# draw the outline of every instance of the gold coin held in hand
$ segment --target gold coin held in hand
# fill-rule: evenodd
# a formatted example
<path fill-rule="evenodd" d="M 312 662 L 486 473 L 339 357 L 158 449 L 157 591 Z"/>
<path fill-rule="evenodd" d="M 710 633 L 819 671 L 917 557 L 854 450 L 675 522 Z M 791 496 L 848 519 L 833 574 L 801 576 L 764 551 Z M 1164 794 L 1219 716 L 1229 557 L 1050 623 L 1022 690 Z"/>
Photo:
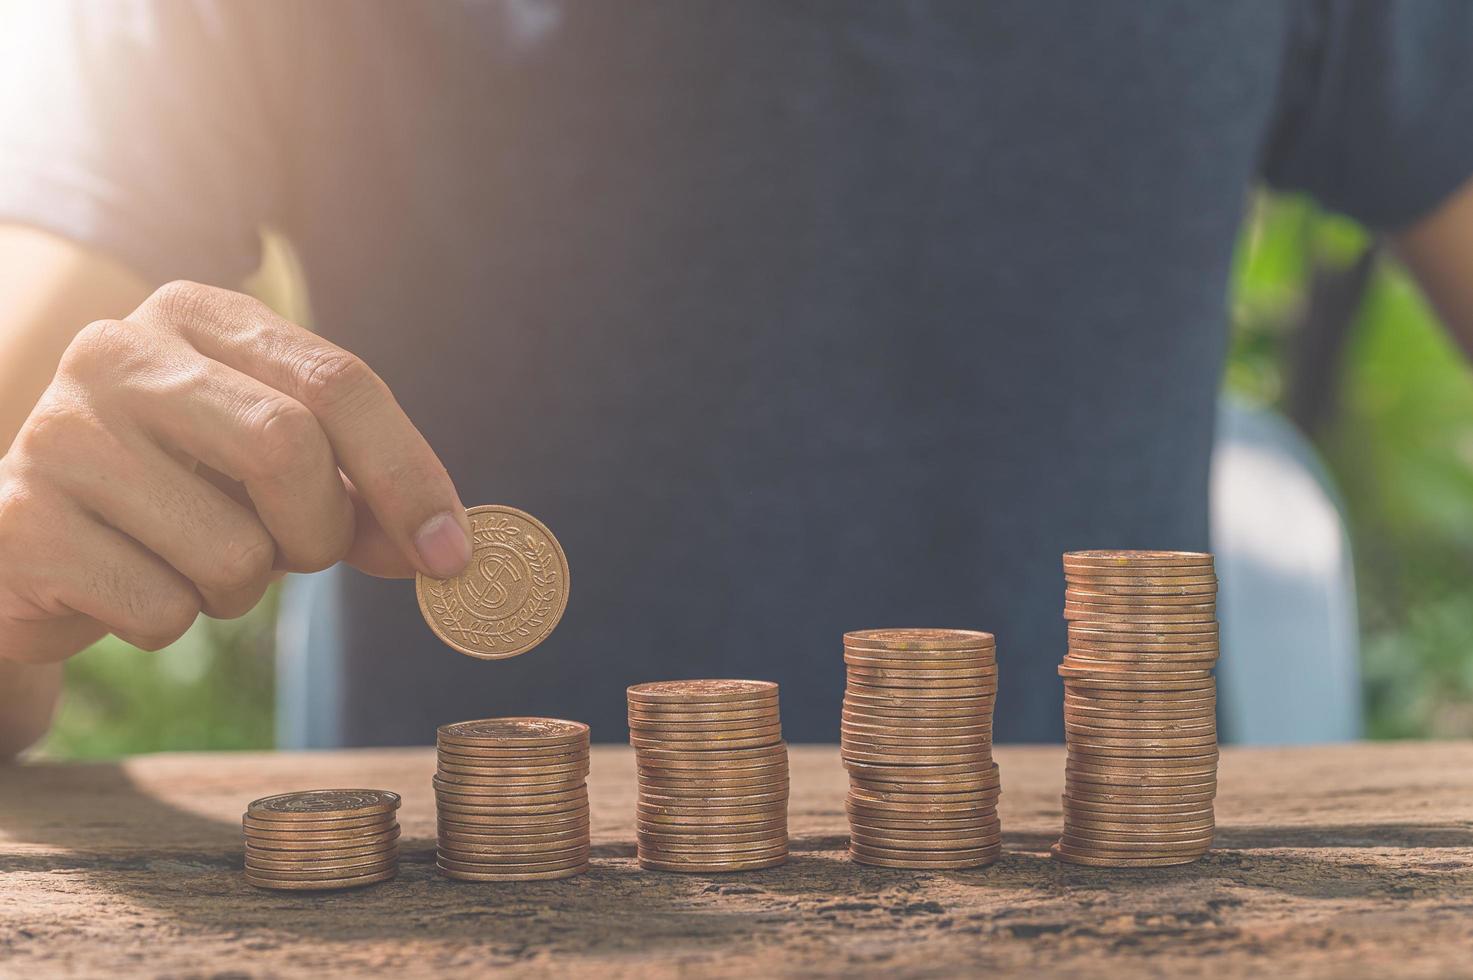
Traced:
<path fill-rule="evenodd" d="M 504 659 L 524 653 L 541 643 L 554 629 L 566 608 L 569 592 L 569 567 L 561 545 L 547 527 L 526 512 L 505 505 L 481 505 L 466 510 L 472 530 L 472 559 L 462 574 L 452 579 L 435 579 L 419 573 L 416 577 L 416 594 L 422 615 L 433 631 L 447 644 L 463 654 L 483 659 Z"/>

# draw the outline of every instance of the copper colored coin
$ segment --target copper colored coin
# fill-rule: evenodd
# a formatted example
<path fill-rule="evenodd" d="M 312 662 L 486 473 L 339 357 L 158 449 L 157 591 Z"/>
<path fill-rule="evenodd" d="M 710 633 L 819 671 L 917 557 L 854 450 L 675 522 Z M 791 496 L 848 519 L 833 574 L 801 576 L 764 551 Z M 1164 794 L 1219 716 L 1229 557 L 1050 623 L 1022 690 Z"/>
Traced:
<path fill-rule="evenodd" d="M 257 799 L 249 804 L 246 815 L 254 819 L 281 821 L 312 821 L 319 822 L 339 818 L 360 818 L 378 814 L 389 815 L 400 807 L 400 796 L 388 791 L 368 789 L 328 789 L 291 792 Z"/>
<path fill-rule="evenodd" d="M 907 846 L 895 848 L 872 844 L 856 839 L 851 838 L 850 853 L 864 856 L 890 860 L 904 860 L 917 857 L 922 860 L 977 860 L 990 858 L 1000 845 L 1001 840 L 999 836 L 985 844 L 970 848 L 947 850 Z"/>
<path fill-rule="evenodd" d="M 1065 602 L 1083 606 L 1122 607 L 1132 611 L 1141 607 L 1187 607 L 1194 610 L 1217 607 L 1215 589 L 1193 593 L 1167 587 L 1142 594 L 1134 594 L 1124 590 L 1093 590 L 1065 587 Z"/>
<path fill-rule="evenodd" d="M 437 794 L 436 805 L 440 814 L 457 815 L 464 817 L 509 817 L 548 816 L 558 815 L 570 818 L 573 813 L 588 810 L 588 800 L 585 792 L 561 801 L 536 804 L 512 804 L 491 806 L 463 803 Z"/>
<path fill-rule="evenodd" d="M 641 814 L 636 814 L 636 834 L 664 838 L 699 839 L 786 833 L 788 824 L 785 810 L 780 810 L 775 815 L 759 820 L 745 820 L 738 824 L 728 824 L 718 819 L 714 821 L 677 823 L 667 819 L 647 819 Z"/>
<path fill-rule="evenodd" d="M 733 855 L 742 858 L 772 855 L 789 847 L 786 832 L 768 835 L 767 839 L 729 843 L 717 843 L 699 840 L 672 841 L 643 836 L 636 841 L 641 853 L 658 856 L 664 854 L 678 859 L 697 858 L 726 858 Z"/>
<path fill-rule="evenodd" d="M 1194 804 L 1184 807 L 1174 804 L 1102 803 L 1079 800 L 1066 791 L 1061 798 L 1065 811 L 1089 812 L 1099 814 L 1117 814 L 1123 816 L 1137 816 L 1147 819 L 1166 814 L 1190 817 L 1212 815 L 1214 809 L 1211 803 Z"/>
<path fill-rule="evenodd" d="M 727 703 L 772 698 L 778 695 L 778 685 L 768 681 L 717 679 L 711 680 L 662 681 L 633 685 L 626 690 L 629 703 L 644 702 L 660 704 L 695 702 L 714 702 Z"/>
<path fill-rule="evenodd" d="M 969 858 L 934 860 L 926 860 L 913 856 L 897 859 L 880 857 L 868 852 L 855 849 L 851 844 L 850 857 L 858 863 L 888 868 L 918 870 L 959 870 L 983 866 L 996 861 L 1001 852 L 1000 846 L 987 850 L 978 858 Z"/>
<path fill-rule="evenodd" d="M 587 855 L 580 861 L 576 857 L 570 860 L 527 863 L 496 864 L 461 860 L 457 857 L 437 855 L 437 866 L 444 870 L 465 874 L 496 876 L 555 873 L 576 868 L 586 868 L 588 864 Z"/>
<path fill-rule="evenodd" d="M 488 795 L 473 791 L 468 792 L 452 785 L 446 787 L 437 780 L 432 780 L 437 799 L 477 806 L 495 807 L 540 805 L 587 799 L 587 783 L 580 781 L 570 787 L 548 791 L 536 789 L 507 794 Z"/>
<path fill-rule="evenodd" d="M 1214 559 L 1212 553 L 1188 551 L 1141 549 L 1087 549 L 1065 552 L 1062 560 L 1066 568 L 1085 567 L 1123 568 L 1127 569 L 1167 567 L 1171 568 L 1186 567 L 1213 567 Z"/>
<path fill-rule="evenodd" d="M 671 722 L 649 721 L 633 717 L 628 718 L 629 730 L 654 737 L 670 734 L 677 737 L 689 737 L 699 734 L 721 735 L 731 732 L 748 732 L 770 728 L 780 728 L 780 720 L 775 712 L 765 717 L 727 721 Z"/>
<path fill-rule="evenodd" d="M 1108 711 L 1155 711 L 1159 712 L 1190 711 L 1207 708 L 1216 708 L 1216 690 L 1204 693 L 1144 691 L 1140 692 L 1123 690 L 1076 687 L 1072 682 L 1065 681 L 1065 707 L 1076 706 Z"/>
<path fill-rule="evenodd" d="M 996 691 L 982 689 L 990 686 L 996 688 L 995 681 L 988 685 L 977 685 L 981 693 L 949 693 L 923 689 L 916 693 L 906 688 L 890 688 L 876 687 L 849 677 L 844 693 L 843 706 L 850 708 L 900 709 L 925 713 L 943 714 L 949 709 L 978 711 L 991 709 L 996 703 Z"/>
<path fill-rule="evenodd" d="M 1215 597 L 1172 596 L 1158 597 L 1139 597 L 1105 596 L 1066 590 L 1064 607 L 1066 614 L 1071 610 L 1084 614 L 1097 614 L 1109 616 L 1145 617 L 1153 615 L 1177 616 L 1188 615 L 1205 616 L 1209 619 L 1215 618 L 1217 607 Z"/>
<path fill-rule="evenodd" d="M 1115 623 L 1100 620 L 1087 623 L 1068 622 L 1067 635 L 1071 646 L 1076 640 L 1083 643 L 1159 645 L 1164 646 L 1213 643 L 1220 643 L 1217 625 L 1197 623 L 1163 623 L 1150 625 L 1131 623 Z"/>
<path fill-rule="evenodd" d="M 1074 675 L 1065 677 L 1067 689 L 1078 695 L 1085 697 L 1109 700 L 1112 692 L 1118 692 L 1120 697 L 1134 699 L 1143 694 L 1149 694 L 1153 700 L 1194 700 L 1216 696 L 1215 679 L 1209 675 L 1204 679 L 1176 680 L 1139 680 L 1132 678 L 1109 678 L 1098 673 L 1088 677 Z"/>
<path fill-rule="evenodd" d="M 845 706 L 841 711 L 841 721 L 871 727 L 908 728 L 919 731 L 960 727 L 971 727 L 992 726 L 991 712 L 976 712 L 938 717 L 913 713 L 882 714 L 869 710 Z"/>
<path fill-rule="evenodd" d="M 919 804 L 961 804 L 983 802 L 995 803 L 999 792 L 997 787 L 973 791 L 925 790 L 899 792 L 877 792 L 858 786 L 851 785 L 847 798 L 857 803 L 880 807 L 895 805 L 904 806 Z"/>
<path fill-rule="evenodd" d="M 773 729 L 771 733 L 739 738 L 691 740 L 672 740 L 665 737 L 651 738 L 631 734 L 630 744 L 637 749 L 650 749 L 676 746 L 690 750 L 719 750 L 739 748 L 754 748 L 777 744 L 781 738 L 780 729 Z"/>
<path fill-rule="evenodd" d="M 842 708 L 843 712 L 855 717 L 872 718 L 878 723 L 914 722 L 941 726 L 973 723 L 979 720 L 991 721 L 993 706 L 991 701 L 954 706 L 923 708 L 900 706 L 876 705 L 871 703 L 852 701 L 846 698 Z"/>
<path fill-rule="evenodd" d="M 1126 839 L 1148 839 L 1180 837 L 1185 838 L 1212 832 L 1215 825 L 1213 819 L 1180 821 L 1121 821 L 1091 820 L 1078 813 L 1066 813 L 1064 824 L 1066 835 L 1097 839 L 1103 839 L 1102 835 L 1118 835 Z"/>
<path fill-rule="evenodd" d="M 662 713 L 630 710 L 626 715 L 630 727 L 646 727 L 689 728 L 714 725 L 725 728 L 776 722 L 780 720 L 780 713 L 775 703 L 772 707 L 748 711 L 718 712 L 711 711 Z"/>
<path fill-rule="evenodd" d="M 372 863 L 359 863 L 349 866 L 317 870 L 275 870 L 262 868 L 248 864 L 245 869 L 248 875 L 258 879 L 274 881 L 310 881 L 333 880 L 360 875 L 374 874 L 397 867 L 398 859 L 396 855 Z"/>
<path fill-rule="evenodd" d="M 1124 858 L 1101 857 L 1086 853 L 1076 852 L 1056 844 L 1051 847 L 1051 853 L 1054 858 L 1064 862 L 1086 866 L 1107 868 L 1160 867 L 1192 863 L 1200 858 L 1201 854 L 1183 854 L 1148 857 Z"/>
<path fill-rule="evenodd" d="M 502 659 L 524 653 L 538 645 L 553 631 L 565 610 L 569 593 L 569 567 L 560 543 L 545 525 L 522 510 L 502 505 L 482 505 L 469 508 L 465 513 L 471 529 L 472 557 L 464 572 L 452 579 L 438 579 L 422 574 L 416 574 L 416 594 L 422 617 L 443 642 L 462 653 L 482 659 Z"/>
<path fill-rule="evenodd" d="M 741 832 L 725 833 L 707 828 L 705 832 L 690 833 L 677 831 L 673 832 L 643 828 L 636 829 L 636 839 L 658 846 L 675 845 L 701 845 L 713 847 L 728 845 L 763 843 L 774 843 L 787 840 L 787 826 L 772 828 Z"/>
<path fill-rule="evenodd" d="M 735 808 L 724 808 L 721 812 L 705 811 L 697 813 L 674 813 L 655 811 L 636 807 L 637 819 L 644 824 L 676 827 L 693 826 L 744 827 L 748 825 L 769 824 L 786 820 L 786 807 L 782 805 L 754 808 L 751 812 L 735 813 L 726 812 Z"/>
<path fill-rule="evenodd" d="M 526 873 L 515 873 L 499 872 L 490 874 L 479 872 L 457 870 L 462 866 L 456 865 L 448 866 L 444 863 L 437 861 L 437 867 L 441 874 L 449 878 L 465 881 L 482 882 L 528 881 L 535 880 L 553 880 L 576 876 L 586 872 L 589 868 L 588 863 L 578 867 L 549 871 Z"/>
<path fill-rule="evenodd" d="M 286 881 L 264 878 L 247 871 L 244 876 L 247 883 L 262 889 L 289 891 L 318 891 L 356 888 L 392 879 L 398 874 L 397 862 L 393 867 L 375 873 L 323 880 Z"/>
<path fill-rule="evenodd" d="M 990 740 L 993 731 L 991 723 L 960 727 L 936 728 L 921 728 L 906 726 L 882 726 L 841 720 L 841 733 L 858 739 L 871 738 L 896 744 L 950 744 L 979 739 Z"/>
<path fill-rule="evenodd" d="M 1113 787 L 1198 786 L 1202 784 L 1215 784 L 1217 772 L 1211 766 L 1188 770 L 1141 767 L 1119 768 L 1094 768 L 1071 766 L 1065 770 L 1066 779 L 1075 783 L 1107 785 Z"/>
<path fill-rule="evenodd" d="M 366 854 L 337 858 L 280 858 L 281 852 L 274 852 L 278 857 L 263 855 L 259 852 L 247 851 L 245 858 L 245 867 L 254 873 L 268 875 L 284 872 L 293 873 L 324 872 L 353 873 L 368 873 L 382 869 L 399 858 L 399 850 L 396 844 L 386 849 Z"/>
<path fill-rule="evenodd" d="M 643 790 L 639 795 L 639 804 L 651 812 L 725 812 L 729 811 L 746 812 L 755 807 L 769 807 L 775 805 L 785 805 L 789 797 L 787 788 L 762 794 L 752 793 L 729 795 L 686 796 L 657 794 Z"/>
<path fill-rule="evenodd" d="M 1184 667 L 1167 665 L 1164 669 L 1156 669 L 1161 665 L 1145 665 L 1125 664 L 1109 661 L 1090 661 L 1070 655 L 1064 659 L 1058 669 L 1060 675 L 1073 680 L 1139 683 L 1179 682 L 1198 684 L 1212 677 L 1210 669 L 1206 667 Z"/>
<path fill-rule="evenodd" d="M 376 834 L 335 836 L 327 835 L 282 835 L 257 832 L 247 832 L 244 839 L 250 846 L 261 849 L 305 852 L 350 847 L 361 847 L 390 844 L 401 836 L 401 828 L 395 823 L 391 828 Z"/>
<path fill-rule="evenodd" d="M 1177 806 L 1204 805 L 1212 802 L 1216 796 L 1216 784 L 1203 786 L 1155 787 L 1134 787 L 1112 786 L 1066 781 L 1065 792 L 1073 801 L 1112 804 L 1128 802 Z"/>
<path fill-rule="evenodd" d="M 791 784 L 786 772 L 775 777 L 755 781 L 751 780 L 736 782 L 658 780 L 642 777 L 637 782 L 640 792 L 677 797 L 723 797 L 786 792 Z"/>
<path fill-rule="evenodd" d="M 586 748 L 589 742 L 590 727 L 580 722 L 543 717 L 513 716 L 466 721 L 440 726 L 437 730 L 437 744 L 460 751 L 479 749 L 519 749 L 525 747 L 551 748 L 564 746 Z"/>
<path fill-rule="evenodd" d="M 954 753 L 920 752 L 904 749 L 885 751 L 866 750 L 840 746 L 845 760 L 893 766 L 929 766 L 975 766 L 983 765 L 990 761 L 990 752 L 985 750 L 975 750 Z"/>
<path fill-rule="evenodd" d="M 890 656 L 879 656 L 860 651 L 845 651 L 844 662 L 848 667 L 896 671 L 957 671 L 996 670 L 996 661 L 992 651 L 965 656 L 960 655 L 954 659 L 915 658 L 902 655 Z"/>
<path fill-rule="evenodd" d="M 1070 603 L 1065 605 L 1063 617 L 1066 621 L 1086 627 L 1130 627 L 1146 631 L 1155 631 L 1169 626 L 1194 625 L 1200 627 L 1217 622 L 1215 610 L 1166 613 L 1143 610 L 1120 612 Z"/>
<path fill-rule="evenodd" d="M 1170 749 L 1185 749 L 1193 747 L 1216 746 L 1217 738 L 1215 728 L 1204 734 L 1184 735 L 1162 735 L 1158 733 L 1141 734 L 1116 732 L 1102 736 L 1083 732 L 1075 727 L 1066 730 L 1068 743 L 1073 749 L 1108 753 L 1113 749 L 1129 750 L 1121 753 L 1127 755 L 1134 755 L 1137 749 L 1165 750 Z"/>
<path fill-rule="evenodd" d="M 1210 670 L 1218 664 L 1219 656 L 1216 651 L 1192 653 L 1155 653 L 1085 650 L 1076 649 L 1069 650 L 1066 662 L 1085 667 L 1097 667 L 1101 669 L 1152 670 Z"/>
<path fill-rule="evenodd" d="M 755 770 L 735 770 L 728 774 L 715 770 L 675 769 L 638 769 L 637 781 L 640 786 L 663 787 L 681 790 L 705 787 L 718 790 L 729 789 L 739 789 L 754 786 L 774 787 L 790 783 L 790 777 L 786 768 L 775 768 Z"/>
<path fill-rule="evenodd" d="M 871 764 L 860 761 L 845 759 L 844 766 L 852 775 L 862 778 L 891 781 L 904 781 L 910 779 L 930 779 L 993 773 L 995 778 L 1000 778 L 1000 770 L 996 763 L 990 762 L 981 766 L 973 762 L 945 765 L 905 765 Z"/>
<path fill-rule="evenodd" d="M 521 866 L 518 870 L 544 870 L 536 865 L 565 866 L 586 863 L 590 852 L 589 842 L 585 840 L 566 847 L 555 849 L 531 849 L 515 850 L 482 846 L 457 846 L 441 841 L 437 849 L 437 854 L 441 859 L 462 864 L 483 864 L 493 868 L 500 866 L 514 865 Z"/>
<path fill-rule="evenodd" d="M 884 849 L 918 851 L 961 851 L 994 846 L 1001 842 L 1001 833 L 995 823 L 990 829 L 979 829 L 970 832 L 945 834 L 910 834 L 888 830 L 872 830 L 851 825 L 851 841 L 867 849 Z"/>
<path fill-rule="evenodd" d="M 1084 671 L 1098 672 L 1103 675 L 1120 675 L 1170 679 L 1195 678 L 1208 676 L 1216 661 L 1205 659 L 1195 661 L 1179 660 L 1158 660 L 1114 658 L 1100 658 L 1071 651 L 1062 662 L 1065 666 Z"/>
<path fill-rule="evenodd" d="M 1080 831 L 1066 827 L 1060 838 L 1060 843 L 1080 851 L 1095 849 L 1102 851 L 1125 853 L 1166 853 L 1205 849 L 1210 846 L 1214 836 L 1212 830 L 1179 836 L 1142 834 L 1132 838 L 1121 835 Z"/>
<path fill-rule="evenodd" d="M 723 738 L 755 738 L 759 735 L 767 735 L 782 731 L 782 722 L 773 717 L 754 722 L 744 722 L 729 729 L 718 724 L 699 725 L 630 725 L 629 733 L 644 738 L 666 738 L 671 741 L 711 741 Z"/>
<path fill-rule="evenodd" d="M 972 630 L 925 628 L 887 628 L 852 631 L 844 634 L 843 643 L 846 648 L 892 651 L 907 653 L 932 653 L 953 650 L 970 650 L 980 647 L 995 648 L 995 637 L 991 634 Z"/>
<path fill-rule="evenodd" d="M 432 779 L 432 787 L 447 794 L 484 799 L 489 802 L 502 801 L 522 801 L 547 800 L 555 796 L 574 793 L 586 787 L 585 777 L 580 774 L 570 774 L 555 782 L 526 783 L 495 780 L 467 781 L 463 777 L 447 778 L 437 773 Z"/>
<path fill-rule="evenodd" d="M 725 861 L 702 863 L 674 861 L 664 857 L 658 858 L 640 856 L 639 864 L 646 869 L 692 873 L 717 873 L 761 870 L 779 866 L 786 862 L 788 858 L 786 851 L 776 856 L 757 860 Z"/>
<path fill-rule="evenodd" d="M 452 772 L 437 771 L 432 778 L 433 786 L 442 786 L 448 790 L 473 795 L 502 796 L 521 795 L 571 790 L 585 784 L 586 774 L 577 772 L 555 775 L 551 778 L 524 779 L 491 779 Z"/>
<path fill-rule="evenodd" d="M 459 773 L 463 771 L 467 774 L 497 780 L 520 780 L 528 782 L 549 779 L 574 773 L 586 775 L 590 766 L 590 757 L 587 751 L 542 759 L 489 758 L 440 750 L 437 754 L 437 768 L 446 772 Z"/>
<path fill-rule="evenodd" d="M 589 813 L 576 814 L 572 819 L 551 821 L 534 818 L 509 821 L 505 818 L 487 819 L 473 818 L 469 821 L 440 818 L 436 821 L 437 835 L 443 837 L 462 838 L 470 842 L 495 843 L 509 838 L 535 840 L 563 835 L 578 834 L 587 835 L 590 827 Z"/>
<path fill-rule="evenodd" d="M 899 692 L 902 697 L 926 698 L 943 697 L 951 698 L 991 696 L 996 689 L 996 675 L 945 675 L 937 677 L 914 676 L 921 672 L 913 672 L 910 677 L 851 669 L 846 675 L 847 689 L 857 693 L 878 692 L 881 697 Z M 938 694 L 933 692 L 965 692 Z"/>
<path fill-rule="evenodd" d="M 256 819 L 247 813 L 242 816 L 242 826 L 247 831 L 260 831 L 270 833 L 294 834 L 308 832 L 372 833 L 388 829 L 397 820 L 393 814 L 374 814 L 368 817 L 321 821 L 305 820 L 289 820 L 285 821 Z"/>
<path fill-rule="evenodd" d="M 1159 724 L 1172 725 L 1202 725 L 1214 723 L 1216 716 L 1215 706 L 1184 708 L 1180 710 L 1150 710 L 1139 707 L 1099 707 L 1097 702 L 1081 703 L 1077 701 L 1065 701 L 1065 718 L 1071 720 L 1077 719 L 1081 723 L 1107 727 L 1118 723 L 1127 727 L 1136 723 L 1147 726 Z"/>
<path fill-rule="evenodd" d="M 1166 747 L 1148 746 L 1116 746 L 1087 741 L 1076 737 L 1068 739 L 1070 761 L 1078 764 L 1099 766 L 1148 765 L 1156 767 L 1176 766 L 1182 768 L 1193 767 L 1193 763 L 1214 764 L 1218 757 L 1215 741 Z"/>
<path fill-rule="evenodd" d="M 437 836 L 437 844 L 455 850 L 475 851 L 480 849 L 495 850 L 506 850 L 513 849 L 531 851 L 542 849 L 558 850 L 589 842 L 590 837 L 587 825 L 580 829 L 553 834 L 503 835 L 480 835 L 455 833 L 441 830 Z"/>
<path fill-rule="evenodd" d="M 675 748 L 642 748 L 636 752 L 637 765 L 649 768 L 678 768 L 691 767 L 705 769 L 726 769 L 769 765 L 779 761 L 787 762 L 787 743 L 779 742 L 775 744 L 749 748 L 714 750 L 698 750 L 687 747 Z"/>
<path fill-rule="evenodd" d="M 266 861 L 335 860 L 349 859 L 378 854 L 391 850 L 398 851 L 396 840 L 384 841 L 368 844 L 355 844 L 351 846 L 302 850 L 290 850 L 267 847 L 246 838 L 244 851 L 247 857 L 254 856 Z"/>
<path fill-rule="evenodd" d="M 1104 596 L 1110 601 L 1123 600 L 1141 600 L 1152 601 L 1160 597 L 1187 597 L 1195 601 L 1216 601 L 1217 585 L 1214 577 L 1203 582 L 1199 576 L 1195 582 L 1172 579 L 1166 584 L 1143 584 L 1134 580 L 1115 583 L 1103 581 L 1098 577 L 1084 577 L 1066 576 L 1065 596 Z"/>
<path fill-rule="evenodd" d="M 971 748 L 985 749 L 991 746 L 991 730 L 956 736 L 932 736 L 890 735 L 857 732 L 846 728 L 841 731 L 841 748 L 850 746 L 867 751 L 881 751 L 893 748 L 902 750 L 943 752 Z"/>

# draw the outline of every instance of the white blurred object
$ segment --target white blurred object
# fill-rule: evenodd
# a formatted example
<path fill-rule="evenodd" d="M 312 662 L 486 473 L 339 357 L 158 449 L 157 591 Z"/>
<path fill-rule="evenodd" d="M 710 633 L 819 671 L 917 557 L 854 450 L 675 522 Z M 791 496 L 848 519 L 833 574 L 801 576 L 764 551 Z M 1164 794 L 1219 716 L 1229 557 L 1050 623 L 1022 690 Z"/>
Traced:
<path fill-rule="evenodd" d="M 1220 405 L 1211 479 L 1211 537 L 1218 575 L 1222 652 L 1219 668 L 1219 724 L 1224 740 L 1242 744 L 1298 744 L 1357 739 L 1363 728 L 1355 588 L 1350 546 L 1330 479 L 1306 439 L 1278 414 L 1225 397 Z"/>

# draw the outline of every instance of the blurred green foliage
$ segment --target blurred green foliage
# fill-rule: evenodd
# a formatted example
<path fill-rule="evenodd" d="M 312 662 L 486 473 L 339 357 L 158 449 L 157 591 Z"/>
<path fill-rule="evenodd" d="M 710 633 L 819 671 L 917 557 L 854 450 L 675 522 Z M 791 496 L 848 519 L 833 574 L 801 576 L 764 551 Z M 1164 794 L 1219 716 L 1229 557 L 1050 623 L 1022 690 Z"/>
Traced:
<path fill-rule="evenodd" d="M 1325 426 L 1311 434 L 1339 485 L 1355 555 L 1361 618 L 1368 733 L 1375 737 L 1466 736 L 1473 734 L 1473 373 L 1401 267 L 1383 257 L 1348 334 Z M 1349 220 L 1326 214 L 1301 198 L 1265 197 L 1257 203 L 1242 238 L 1233 299 L 1234 345 L 1227 376 L 1230 388 L 1260 403 L 1287 407 L 1292 338 L 1315 269 L 1347 267 L 1367 244 L 1366 234 Z"/>
<path fill-rule="evenodd" d="M 1339 485 L 1347 510 L 1359 580 L 1369 732 L 1378 737 L 1473 735 L 1473 376 L 1402 272 L 1391 261 L 1381 261 L 1347 340 L 1327 425 L 1313 435 Z M 157 654 L 142 653 L 114 640 L 105 641 L 69 663 L 67 693 L 44 753 L 64 757 L 100 757 L 151 750 L 267 747 L 272 743 L 273 679 L 270 634 L 275 602 L 232 624 L 203 621 L 176 645 Z M 1364 232 L 1347 220 L 1322 213 L 1303 199 L 1264 196 L 1255 203 L 1240 242 L 1232 299 L 1233 346 L 1225 383 L 1234 391 L 1259 403 L 1285 407 L 1292 379 L 1289 357 L 1314 270 L 1349 264 L 1368 243 Z M 254 290 L 287 315 L 306 323 L 305 299 L 288 252 L 274 241 Z"/>

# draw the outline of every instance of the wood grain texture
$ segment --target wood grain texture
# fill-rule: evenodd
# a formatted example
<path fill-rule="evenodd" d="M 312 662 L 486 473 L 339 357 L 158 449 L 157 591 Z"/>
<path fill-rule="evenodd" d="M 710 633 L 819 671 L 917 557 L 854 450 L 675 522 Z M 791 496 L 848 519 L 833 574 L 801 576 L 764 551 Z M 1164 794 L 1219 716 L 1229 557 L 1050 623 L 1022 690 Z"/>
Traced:
<path fill-rule="evenodd" d="M 505 885 L 457 884 L 434 875 L 430 749 L 286 754 L 181 754 L 137 758 L 115 765 L 29 765 L 0 769 L 0 976 L 95 975 L 466 975 L 499 968 L 516 975 L 547 976 L 1002 975 L 1442 977 L 1473 974 L 1473 744 L 1409 743 L 1223 752 L 1217 849 L 1196 865 L 1161 870 L 1101 871 L 1060 865 L 1044 855 L 1060 826 L 1061 748 L 1001 747 L 1005 854 L 997 866 L 973 872 L 924 873 L 861 868 L 845 859 L 844 774 L 832 747 L 793 747 L 792 861 L 783 868 L 743 875 L 681 875 L 639 871 L 632 858 L 633 768 L 628 749 L 595 748 L 592 771 L 594 871 L 570 881 Z M 308 896 L 261 892 L 243 882 L 239 818 L 248 800 L 274 792 L 327 786 L 369 786 L 403 793 L 404 863 L 398 880 L 362 891 Z"/>

